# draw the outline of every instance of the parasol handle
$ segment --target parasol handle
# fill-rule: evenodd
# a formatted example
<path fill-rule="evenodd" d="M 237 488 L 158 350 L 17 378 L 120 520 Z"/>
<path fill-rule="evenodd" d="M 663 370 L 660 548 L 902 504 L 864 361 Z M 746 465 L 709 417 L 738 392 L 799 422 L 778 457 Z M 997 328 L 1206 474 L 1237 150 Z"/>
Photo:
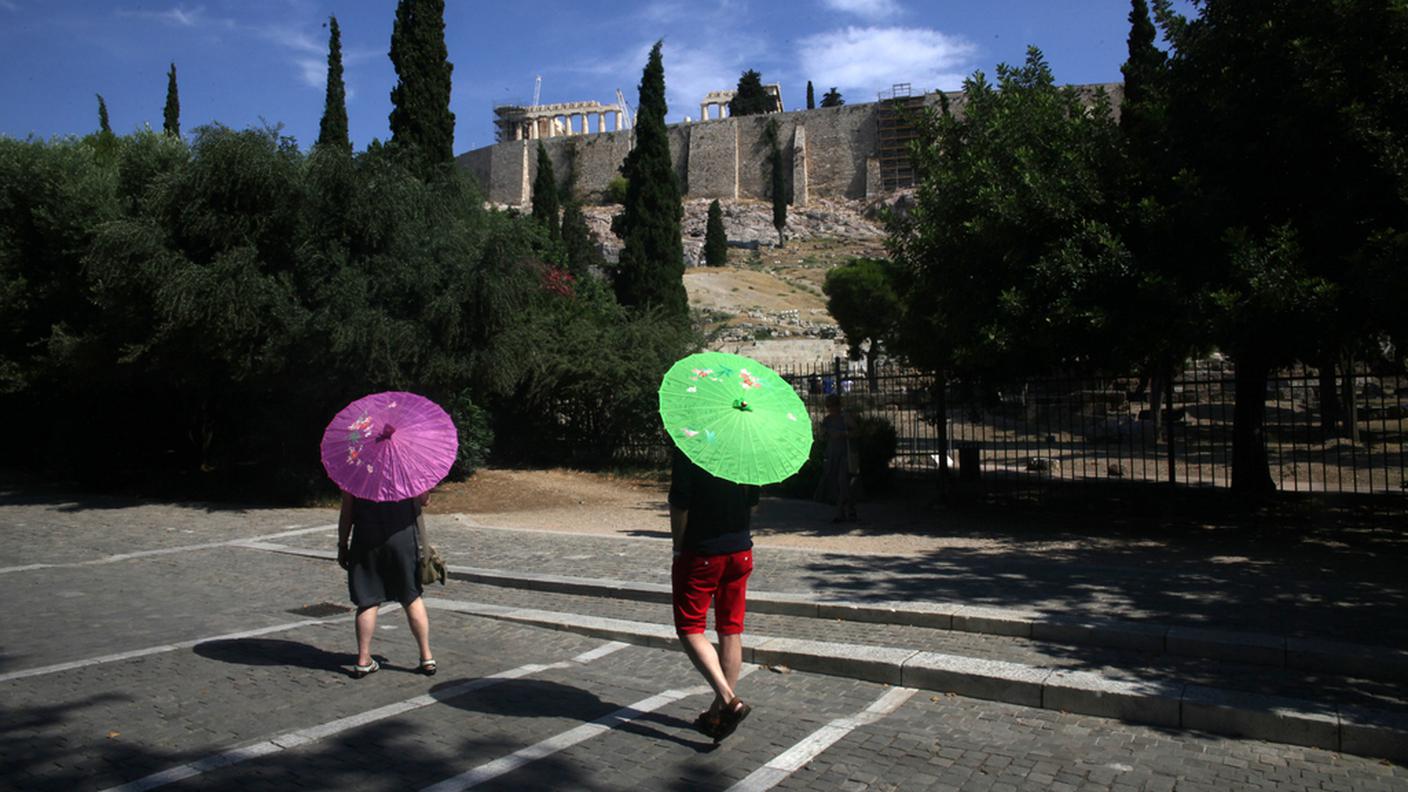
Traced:
<path fill-rule="evenodd" d="M 746 401 L 739 399 L 735 399 L 732 405 L 733 408 L 742 411 L 752 411 L 751 406 Z"/>
<path fill-rule="evenodd" d="M 390 424 L 386 424 L 383 430 L 376 439 L 379 441 L 389 440 L 396 430 L 395 426 Z"/>

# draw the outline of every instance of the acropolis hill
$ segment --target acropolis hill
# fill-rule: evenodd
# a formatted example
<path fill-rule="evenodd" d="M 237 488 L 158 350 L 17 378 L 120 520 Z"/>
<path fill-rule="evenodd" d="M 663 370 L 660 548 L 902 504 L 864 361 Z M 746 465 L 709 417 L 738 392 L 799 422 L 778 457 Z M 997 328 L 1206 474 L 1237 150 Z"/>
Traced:
<path fill-rule="evenodd" d="M 718 117 L 672 125 L 668 130 L 675 168 L 687 199 L 767 199 L 769 180 L 767 125 L 775 120 L 786 166 L 792 174 L 793 205 L 804 206 L 813 198 L 871 200 L 914 183 L 905 148 L 914 131 L 905 118 L 913 109 L 939 104 L 939 93 L 909 95 L 906 87 L 898 86 L 887 99 L 838 107 L 735 117 Z M 510 139 L 460 155 L 456 161 L 476 177 L 491 203 L 522 206 L 531 202 L 531 185 L 536 175 L 536 143 L 543 142 L 556 174 L 564 178 L 574 167 L 579 193 L 586 199 L 599 198 L 632 147 L 632 130 L 623 128 L 616 106 L 585 102 L 530 107 L 532 119 L 510 128 Z M 1117 107 L 1123 92 L 1120 84 L 1079 86 L 1087 94 L 1104 87 Z M 947 95 L 955 108 L 962 109 L 963 93 Z M 587 132 L 590 117 L 597 117 L 596 132 Z M 609 116 L 618 128 L 605 131 Z M 571 148 L 575 148 L 575 165 L 569 164 Z"/>

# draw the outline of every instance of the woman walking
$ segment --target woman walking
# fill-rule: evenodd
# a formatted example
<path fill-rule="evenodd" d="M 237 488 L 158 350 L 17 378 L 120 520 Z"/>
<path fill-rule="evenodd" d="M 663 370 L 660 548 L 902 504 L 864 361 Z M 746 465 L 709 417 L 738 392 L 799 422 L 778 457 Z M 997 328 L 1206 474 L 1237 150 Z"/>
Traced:
<path fill-rule="evenodd" d="M 826 439 L 823 473 L 815 494 L 815 500 L 835 501 L 836 509 L 832 522 L 854 521 L 858 520 L 851 482 L 852 470 L 851 459 L 856 449 L 852 449 L 854 421 L 842 412 L 840 395 L 834 393 L 827 396 L 825 402 L 827 413 L 821 422 L 820 428 Z"/>
<path fill-rule="evenodd" d="M 347 570 L 349 595 L 357 609 L 355 625 L 358 653 L 352 676 L 357 679 L 379 670 L 380 666 L 370 653 L 379 607 L 383 602 L 396 601 L 403 607 L 412 634 L 418 645 L 420 659 L 416 670 L 428 676 L 436 674 L 437 666 L 430 649 L 428 616 L 422 597 L 423 589 L 419 579 L 416 522 L 429 497 L 428 493 L 397 501 L 377 502 L 359 498 L 344 491 L 338 528 L 338 564 Z"/>

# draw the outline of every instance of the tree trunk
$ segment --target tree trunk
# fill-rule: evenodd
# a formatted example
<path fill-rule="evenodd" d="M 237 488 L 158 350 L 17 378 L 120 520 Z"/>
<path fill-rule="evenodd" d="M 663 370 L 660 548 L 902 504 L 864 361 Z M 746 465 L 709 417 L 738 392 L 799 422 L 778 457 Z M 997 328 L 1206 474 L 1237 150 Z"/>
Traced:
<path fill-rule="evenodd" d="M 1360 442 L 1360 434 L 1357 413 L 1357 400 L 1355 396 L 1355 362 L 1352 354 L 1346 354 L 1343 360 L 1342 395 L 1342 415 L 1343 431 L 1342 435 L 1348 438 L 1355 443 Z"/>
<path fill-rule="evenodd" d="M 939 436 L 939 470 L 940 501 L 948 502 L 950 491 L 948 478 L 950 473 L 948 462 L 951 444 L 948 432 L 946 388 L 946 375 L 940 370 L 934 377 L 932 399 L 934 405 Z"/>
<path fill-rule="evenodd" d="M 1276 487 L 1269 470 L 1264 424 L 1267 381 L 1270 367 L 1261 355 L 1242 353 L 1235 358 L 1235 397 L 1234 408 L 1232 490 L 1244 494 L 1261 494 L 1274 492 Z"/>
<path fill-rule="evenodd" d="M 1319 383 L 1318 390 L 1322 436 L 1326 439 L 1335 436 L 1340 416 L 1340 411 L 1335 374 L 1335 358 L 1333 354 L 1327 353 L 1321 356 L 1318 375 Z"/>

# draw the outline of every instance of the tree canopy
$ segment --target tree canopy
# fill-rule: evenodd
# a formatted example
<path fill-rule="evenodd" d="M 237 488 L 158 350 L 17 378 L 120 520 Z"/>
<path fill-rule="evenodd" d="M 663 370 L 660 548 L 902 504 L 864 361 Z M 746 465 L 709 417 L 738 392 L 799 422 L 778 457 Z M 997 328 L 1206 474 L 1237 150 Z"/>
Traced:
<path fill-rule="evenodd" d="M 562 231 L 560 215 L 561 211 L 558 186 L 551 161 L 541 140 L 537 144 L 537 173 L 533 184 L 532 199 L 532 215 L 548 232 L 550 239 L 556 241 L 561 239 Z"/>
<path fill-rule="evenodd" d="M 715 198 L 708 207 L 704 248 L 704 263 L 708 266 L 724 266 L 727 262 L 727 234 L 724 226 L 721 207 L 719 201 Z"/>
<path fill-rule="evenodd" d="M 824 94 L 820 103 L 820 107 L 826 108 L 843 106 L 845 102 L 837 88 L 833 86 Z"/>

